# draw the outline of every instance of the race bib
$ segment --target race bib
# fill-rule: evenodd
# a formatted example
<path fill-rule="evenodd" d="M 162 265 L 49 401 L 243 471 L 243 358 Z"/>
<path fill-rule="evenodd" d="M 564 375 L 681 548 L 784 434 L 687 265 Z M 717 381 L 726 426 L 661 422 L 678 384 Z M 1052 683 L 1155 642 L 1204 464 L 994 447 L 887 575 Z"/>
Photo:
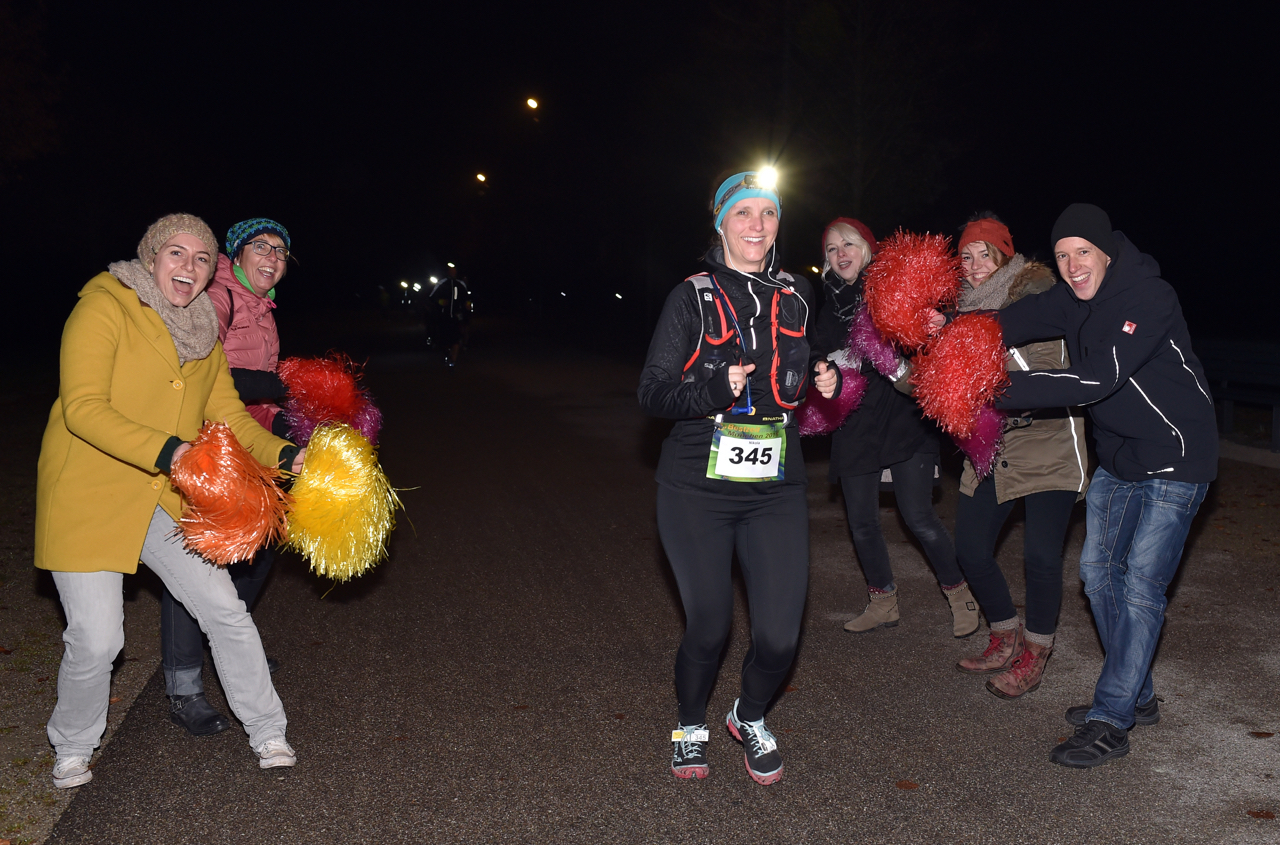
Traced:
<path fill-rule="evenodd" d="M 716 421 L 708 464 L 707 477 L 744 482 L 784 480 L 785 446 L 785 424 L 752 425 L 730 422 Z"/>

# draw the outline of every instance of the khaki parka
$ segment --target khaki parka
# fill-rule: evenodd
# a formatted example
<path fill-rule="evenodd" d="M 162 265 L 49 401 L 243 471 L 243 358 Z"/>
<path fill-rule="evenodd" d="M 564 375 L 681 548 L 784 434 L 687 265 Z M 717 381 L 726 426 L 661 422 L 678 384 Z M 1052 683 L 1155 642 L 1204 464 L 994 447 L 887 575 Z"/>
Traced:
<path fill-rule="evenodd" d="M 1003 444 L 994 464 L 993 472 L 997 501 L 1001 503 L 1034 493 L 1056 490 L 1071 490 L 1083 495 L 1088 485 L 1089 475 L 1083 417 L 1080 408 L 1053 408 L 1026 412 L 1022 415 L 1011 414 L 1006 423 Z M 1063 369 L 1070 365 L 1065 345 L 1060 339 L 1027 344 L 1010 351 L 1007 370 L 1029 370 Z M 1009 294 L 1001 309 L 1023 297 L 1047 291 L 1055 282 L 1052 270 L 1037 262 L 1028 262 L 1010 285 Z M 960 492 L 971 497 L 979 483 L 970 461 L 966 457 L 960 484 Z"/>
<path fill-rule="evenodd" d="M 87 282 L 65 326 L 61 343 L 59 395 L 51 410 L 38 461 L 35 560 L 37 568 L 69 572 L 109 571 L 135 573 L 145 537 L 157 504 L 176 521 L 181 515 L 182 499 L 155 464 L 171 435 L 190 442 L 206 420 L 225 421 L 237 438 L 262 464 L 275 466 L 288 443 L 261 428 L 246 411 L 234 387 L 220 342 L 206 358 L 180 364 L 170 332 L 158 314 L 140 301 L 135 292 L 105 271 Z"/>

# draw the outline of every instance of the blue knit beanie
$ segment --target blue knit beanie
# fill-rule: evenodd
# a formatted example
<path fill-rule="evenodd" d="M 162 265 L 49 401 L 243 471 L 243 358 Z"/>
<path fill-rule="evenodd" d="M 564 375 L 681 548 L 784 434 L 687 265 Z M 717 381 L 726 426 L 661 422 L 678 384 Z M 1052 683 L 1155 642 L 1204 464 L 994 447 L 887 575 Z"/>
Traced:
<path fill-rule="evenodd" d="M 757 171 L 746 171 L 734 175 L 725 180 L 716 191 L 713 205 L 714 227 L 719 232 L 724 216 L 740 200 L 751 198 L 765 198 L 771 200 L 777 209 L 780 220 L 780 201 L 776 189 L 762 187 L 756 184 Z"/>
<path fill-rule="evenodd" d="M 287 230 L 280 224 L 270 219 L 264 218 L 254 218 L 234 224 L 228 232 L 226 240 L 226 247 L 228 256 L 234 258 L 245 243 L 257 235 L 271 233 L 278 235 L 286 248 L 291 248 L 291 242 Z"/>

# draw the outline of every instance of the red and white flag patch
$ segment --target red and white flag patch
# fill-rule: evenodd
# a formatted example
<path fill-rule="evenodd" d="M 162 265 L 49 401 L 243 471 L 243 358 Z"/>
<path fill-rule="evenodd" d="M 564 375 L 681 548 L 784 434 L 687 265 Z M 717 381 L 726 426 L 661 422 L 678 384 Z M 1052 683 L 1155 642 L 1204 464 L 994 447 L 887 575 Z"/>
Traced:
<path fill-rule="evenodd" d="M 1132 335 L 1136 328 L 1136 324 L 1130 321 L 1126 321 L 1123 326 L 1122 329 L 1124 332 Z"/>

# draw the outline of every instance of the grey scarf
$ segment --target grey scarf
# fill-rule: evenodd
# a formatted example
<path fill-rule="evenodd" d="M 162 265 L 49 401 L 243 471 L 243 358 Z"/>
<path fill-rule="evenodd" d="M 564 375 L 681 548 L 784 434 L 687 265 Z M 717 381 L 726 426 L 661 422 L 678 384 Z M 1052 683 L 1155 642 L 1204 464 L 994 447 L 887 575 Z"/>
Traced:
<path fill-rule="evenodd" d="M 1026 267 L 1027 260 L 1022 254 L 1015 254 L 1008 262 L 993 273 L 979 286 L 975 288 L 966 280 L 958 302 L 958 310 L 963 311 L 999 309 L 1008 298 L 1010 286 L 1019 273 Z"/>
<path fill-rule="evenodd" d="M 170 332 L 181 366 L 189 361 L 203 359 L 209 355 L 218 339 L 218 325 L 216 311 L 212 302 L 203 292 L 185 308 L 175 306 L 167 300 L 157 285 L 151 273 L 146 270 L 140 260 L 125 261 L 109 264 L 108 272 L 136 293 L 140 301 L 153 309 L 160 317 Z"/>

